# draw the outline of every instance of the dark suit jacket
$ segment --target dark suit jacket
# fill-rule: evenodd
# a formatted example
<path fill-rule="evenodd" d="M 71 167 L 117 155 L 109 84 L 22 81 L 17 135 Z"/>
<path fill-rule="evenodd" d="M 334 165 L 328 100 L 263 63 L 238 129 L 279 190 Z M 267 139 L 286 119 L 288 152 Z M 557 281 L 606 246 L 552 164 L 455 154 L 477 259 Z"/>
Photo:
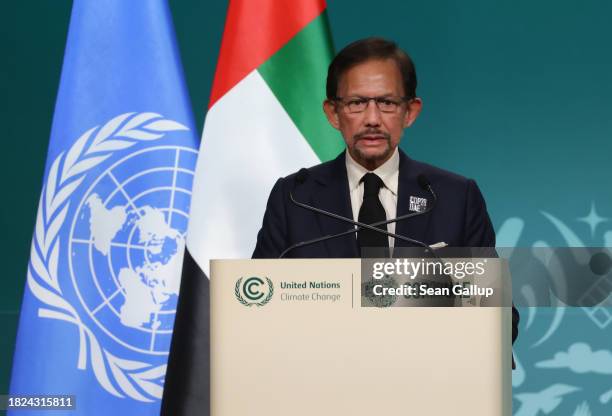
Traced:
<path fill-rule="evenodd" d="M 428 206 L 433 203 L 431 195 L 419 186 L 416 178 L 421 174 L 426 176 L 438 197 L 437 206 L 430 213 L 401 221 L 396 224 L 395 233 L 430 244 L 445 242 L 451 247 L 495 247 L 495 233 L 487 211 L 485 202 L 478 187 L 474 181 L 427 164 L 410 159 L 403 151 L 399 150 L 400 160 L 399 166 L 397 216 L 409 213 L 410 196 L 428 199 Z M 301 208 L 290 201 L 289 191 L 296 200 L 352 219 L 352 214 L 344 152 L 335 159 L 310 168 L 304 180 L 296 181 L 297 173 L 278 179 L 271 192 L 252 258 L 276 258 L 287 248 L 295 243 L 342 232 L 352 228 L 350 224 Z M 301 258 L 347 258 L 360 257 L 355 233 L 346 236 L 298 248 L 289 252 L 286 257 Z M 518 313 L 513 307 L 513 342 L 517 335 Z M 411 245 L 396 239 L 395 246 L 399 247 Z"/>

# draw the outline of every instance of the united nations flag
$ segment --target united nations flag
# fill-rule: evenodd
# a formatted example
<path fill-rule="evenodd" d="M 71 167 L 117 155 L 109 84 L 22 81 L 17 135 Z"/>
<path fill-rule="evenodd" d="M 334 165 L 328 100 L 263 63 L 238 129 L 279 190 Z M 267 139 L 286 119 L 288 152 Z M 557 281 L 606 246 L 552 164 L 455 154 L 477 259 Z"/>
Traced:
<path fill-rule="evenodd" d="M 168 8 L 165 1 L 136 2 L 117 0 L 91 1 L 75 0 L 73 8 L 32 247 L 15 353 L 11 385 L 12 395 L 73 395 L 76 408 L 69 414 L 96 415 L 158 415 L 179 289 L 196 153 L 196 137 Z"/>

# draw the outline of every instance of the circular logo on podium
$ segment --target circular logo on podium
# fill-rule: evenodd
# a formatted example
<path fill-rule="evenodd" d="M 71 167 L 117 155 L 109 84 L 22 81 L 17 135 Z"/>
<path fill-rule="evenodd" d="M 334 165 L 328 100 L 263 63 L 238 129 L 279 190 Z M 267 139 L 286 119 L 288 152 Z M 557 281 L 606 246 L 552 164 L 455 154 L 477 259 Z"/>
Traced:
<path fill-rule="evenodd" d="M 263 306 L 271 300 L 274 292 L 273 282 L 267 277 L 263 279 L 256 276 L 251 277 L 243 278 L 238 279 L 235 285 L 235 295 L 238 301 L 245 306 L 251 307 L 252 306 Z"/>

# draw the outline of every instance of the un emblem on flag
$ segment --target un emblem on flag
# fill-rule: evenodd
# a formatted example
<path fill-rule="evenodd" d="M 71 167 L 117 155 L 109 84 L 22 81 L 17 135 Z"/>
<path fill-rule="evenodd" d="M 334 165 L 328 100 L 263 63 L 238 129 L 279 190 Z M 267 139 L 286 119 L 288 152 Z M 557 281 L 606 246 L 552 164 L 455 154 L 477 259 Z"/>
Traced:
<path fill-rule="evenodd" d="M 149 354 L 168 354 L 178 294 L 188 218 L 187 213 L 196 152 L 192 149 L 175 147 L 153 147 L 127 155 L 104 171 L 86 191 L 76 212 L 70 232 L 70 274 L 78 297 L 91 318 L 108 336 L 127 348 Z"/>
<path fill-rule="evenodd" d="M 184 125 L 154 113 L 125 113 L 87 131 L 52 162 L 41 196 L 28 276 L 28 287 L 43 305 L 38 311 L 39 317 L 66 321 L 79 327 L 77 368 L 84 370 L 90 368 L 101 386 L 111 394 L 147 402 L 161 398 L 179 287 L 192 184 L 197 154 L 195 148 L 177 145 L 182 140 L 171 140 L 174 132 L 189 130 Z"/>

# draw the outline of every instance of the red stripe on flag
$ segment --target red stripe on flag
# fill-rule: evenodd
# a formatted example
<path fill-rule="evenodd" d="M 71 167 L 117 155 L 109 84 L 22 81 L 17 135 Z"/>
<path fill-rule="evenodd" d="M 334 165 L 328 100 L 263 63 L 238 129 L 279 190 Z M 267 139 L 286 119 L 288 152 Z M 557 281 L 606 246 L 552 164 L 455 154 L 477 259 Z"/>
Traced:
<path fill-rule="evenodd" d="M 231 0 L 229 5 L 221 48 L 210 98 L 209 108 L 230 89 L 252 71 L 266 61 L 309 23 L 322 13 L 326 7 L 325 0 L 293 0 L 289 1 L 281 0 Z"/>

